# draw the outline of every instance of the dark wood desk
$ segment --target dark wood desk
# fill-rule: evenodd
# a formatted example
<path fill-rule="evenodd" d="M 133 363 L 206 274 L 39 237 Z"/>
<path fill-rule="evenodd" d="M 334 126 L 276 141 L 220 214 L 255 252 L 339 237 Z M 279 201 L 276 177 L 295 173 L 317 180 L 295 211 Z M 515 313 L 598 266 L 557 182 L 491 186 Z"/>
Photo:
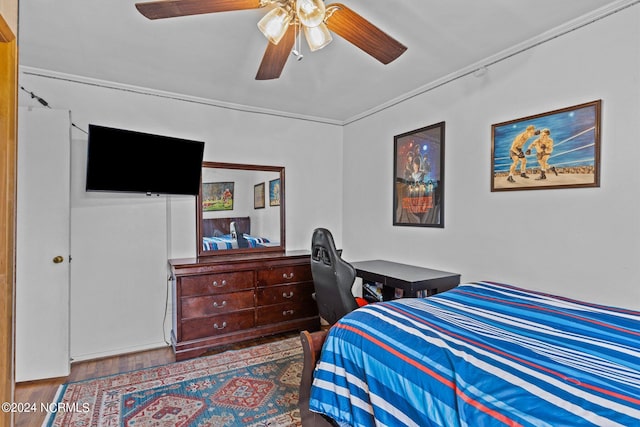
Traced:
<path fill-rule="evenodd" d="M 389 300 L 394 299 L 395 289 L 402 289 L 405 297 L 415 297 L 419 295 L 430 296 L 456 287 L 460 282 L 460 274 L 382 260 L 372 260 L 351 263 L 356 270 L 357 277 L 363 278 L 363 286 L 367 283 L 377 283 L 382 284 L 382 300 Z"/>

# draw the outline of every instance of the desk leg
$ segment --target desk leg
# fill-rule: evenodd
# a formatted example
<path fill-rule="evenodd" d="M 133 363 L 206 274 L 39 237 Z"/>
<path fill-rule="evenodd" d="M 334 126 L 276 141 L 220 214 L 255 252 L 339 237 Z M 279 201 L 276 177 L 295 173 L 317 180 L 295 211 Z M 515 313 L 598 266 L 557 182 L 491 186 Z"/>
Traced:
<path fill-rule="evenodd" d="M 405 291 L 404 294 L 405 297 L 410 298 L 417 298 L 418 296 L 418 292 L 414 290 L 415 291 L 408 292 L 410 291 Z"/>
<path fill-rule="evenodd" d="M 395 299 L 395 294 L 396 288 L 384 285 L 382 289 L 382 293 L 383 301 L 389 301 Z"/>

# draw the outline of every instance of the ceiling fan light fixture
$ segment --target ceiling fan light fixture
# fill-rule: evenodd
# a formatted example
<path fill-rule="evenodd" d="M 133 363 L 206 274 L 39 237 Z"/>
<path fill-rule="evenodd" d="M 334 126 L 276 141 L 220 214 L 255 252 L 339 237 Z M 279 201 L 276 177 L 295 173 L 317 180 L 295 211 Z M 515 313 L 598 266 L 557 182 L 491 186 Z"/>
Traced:
<path fill-rule="evenodd" d="M 296 0 L 296 14 L 301 23 L 306 27 L 315 27 L 321 24 L 325 17 L 325 5 L 323 0 Z"/>
<path fill-rule="evenodd" d="M 321 49 L 327 45 L 332 41 L 332 37 L 327 27 L 323 22 L 317 26 L 311 27 L 304 26 L 304 34 L 310 49 L 312 52 Z"/>
<path fill-rule="evenodd" d="M 285 34 L 289 24 L 292 19 L 292 14 L 281 7 L 278 7 L 273 9 L 262 18 L 258 23 L 258 28 L 270 42 L 277 45 Z"/>

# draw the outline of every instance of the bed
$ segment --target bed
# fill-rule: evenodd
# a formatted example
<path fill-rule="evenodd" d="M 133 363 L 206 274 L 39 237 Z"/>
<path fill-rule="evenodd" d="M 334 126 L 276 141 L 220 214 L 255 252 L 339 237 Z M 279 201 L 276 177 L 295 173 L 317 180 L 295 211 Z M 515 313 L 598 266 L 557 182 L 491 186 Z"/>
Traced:
<path fill-rule="evenodd" d="M 587 303 L 492 282 L 478 282 L 461 285 L 454 289 L 425 299 L 410 298 L 367 305 L 345 316 L 329 330 L 324 341 L 311 333 L 303 342 L 305 349 L 305 372 L 313 368 L 313 384 L 308 391 L 301 388 L 300 394 L 309 396 L 308 407 L 319 425 L 329 425 L 318 414 L 331 419 L 332 424 L 362 426 L 587 426 L 640 426 L 640 313 L 632 311 Z M 319 360 L 314 359 L 321 344 Z"/>
<path fill-rule="evenodd" d="M 202 232 L 203 238 L 202 243 L 204 251 L 215 251 L 231 249 L 236 249 L 242 247 L 254 248 L 266 246 L 271 243 L 269 239 L 251 235 L 251 224 L 250 217 L 241 217 L 211 218 L 202 220 Z M 231 227 L 233 221 L 236 225 L 236 232 L 244 238 L 240 240 L 232 236 Z"/>

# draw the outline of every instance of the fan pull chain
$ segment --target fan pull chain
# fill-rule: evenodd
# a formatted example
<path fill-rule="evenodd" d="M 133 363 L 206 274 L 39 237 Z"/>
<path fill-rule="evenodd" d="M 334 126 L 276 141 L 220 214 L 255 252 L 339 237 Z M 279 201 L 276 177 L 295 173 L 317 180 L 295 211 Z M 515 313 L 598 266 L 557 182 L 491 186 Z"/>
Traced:
<path fill-rule="evenodd" d="M 291 52 L 291 54 L 295 56 L 297 61 L 301 61 L 302 60 L 304 56 L 301 52 L 300 41 L 300 28 L 301 28 L 299 20 L 296 17 L 294 25 L 295 25 L 295 43 L 294 48 Z"/>

